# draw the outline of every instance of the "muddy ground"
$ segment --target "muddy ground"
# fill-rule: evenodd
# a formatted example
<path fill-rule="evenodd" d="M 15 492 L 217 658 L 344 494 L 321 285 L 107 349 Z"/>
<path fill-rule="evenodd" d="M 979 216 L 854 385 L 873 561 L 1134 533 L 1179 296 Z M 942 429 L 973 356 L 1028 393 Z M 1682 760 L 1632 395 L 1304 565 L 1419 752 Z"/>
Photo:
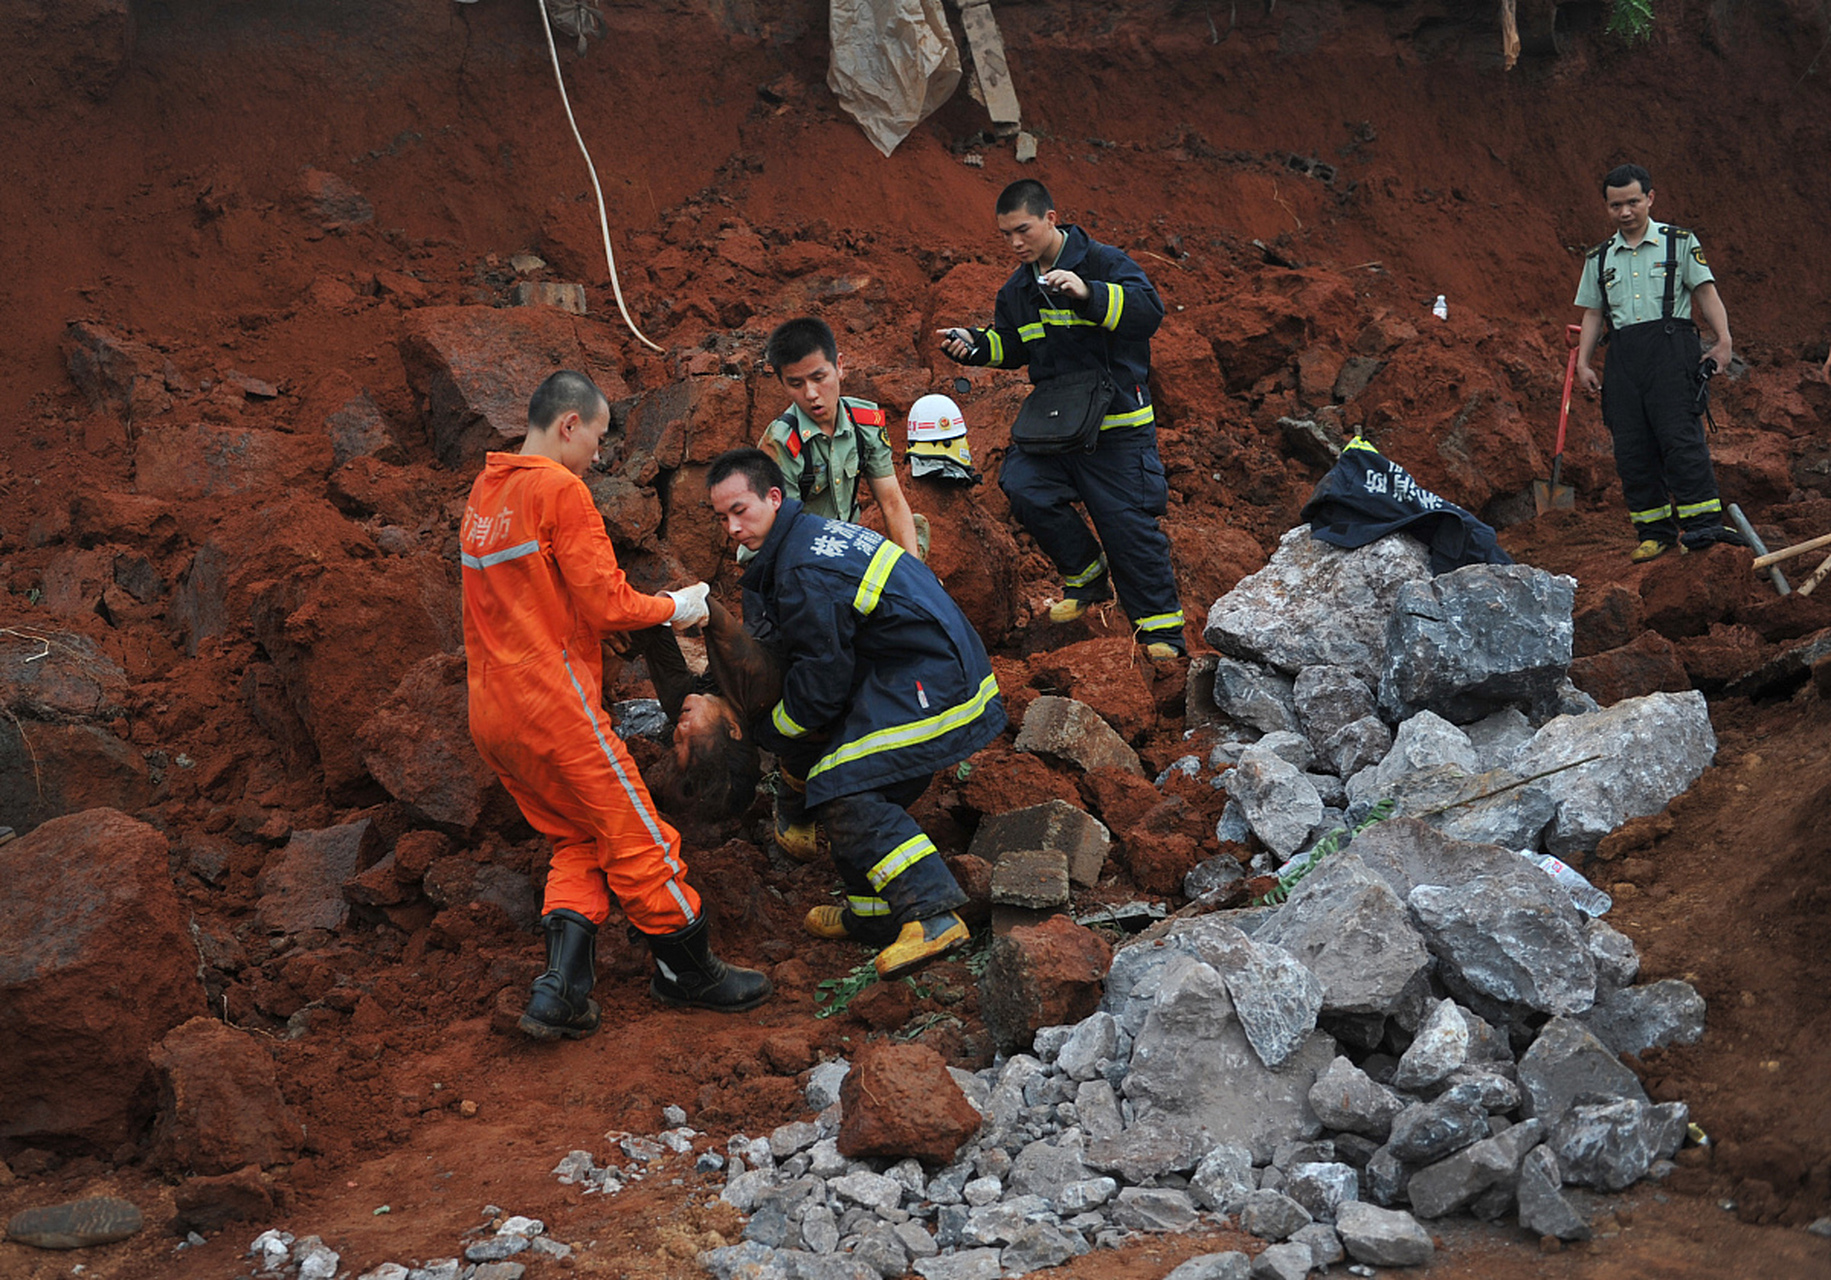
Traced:
<path fill-rule="evenodd" d="M 1039 2 L 998 7 L 1038 162 L 1022 169 L 965 92 L 880 158 L 825 90 L 825 9 L 806 0 L 606 5 L 610 39 L 564 60 L 572 100 L 602 175 L 624 288 L 656 356 L 628 338 L 616 319 L 588 184 L 562 115 L 533 5 L 80 0 L 16 5 L 0 20 L 0 236 L 11 304 L 0 311 L 0 626 L 18 635 L 85 635 L 126 674 L 109 732 L 147 763 L 122 790 L 92 759 L 31 754 L 58 726 L 0 725 L 9 768 L 52 767 L 31 822 L 85 803 L 124 803 L 169 839 L 186 910 L 218 944 L 205 978 L 212 1013 L 261 1039 L 308 1137 L 267 1175 L 275 1208 L 181 1254 L 167 1228 L 181 1171 L 155 1160 L 150 1112 L 124 1143 L 1 1139 L 0 1211 L 113 1189 L 148 1209 L 149 1230 L 79 1260 L 97 1280 L 228 1277 L 260 1229 L 322 1235 L 357 1270 L 453 1253 L 485 1203 L 541 1218 L 580 1246 L 571 1270 L 637 1277 L 698 1275 L 691 1256 L 735 1226 L 690 1170 L 607 1200 L 558 1186 L 548 1171 L 569 1148 L 607 1152 L 606 1131 L 656 1132 L 671 1102 L 719 1140 L 800 1115 L 796 1074 L 872 1035 L 918 1035 L 964 1066 L 989 1061 L 969 973 L 942 965 L 923 998 L 875 995 L 851 1016 L 815 1019 L 816 986 L 865 958 L 797 935 L 801 912 L 825 898 L 828 876 L 771 859 L 752 827 L 696 835 L 688 853 L 731 957 L 770 968 L 781 997 L 752 1014 L 662 1012 L 643 994 L 642 961 L 613 938 L 600 963 L 611 1032 L 543 1048 L 491 1031 L 498 996 L 517 998 L 538 965 L 532 935 L 498 908 L 415 896 L 332 934 L 270 941 L 257 926 L 257 877 L 292 832 L 368 816 L 391 846 L 414 831 L 442 835 L 453 858 L 537 878 L 542 844 L 498 805 L 474 823 L 430 824 L 378 787 L 350 743 L 414 665 L 455 648 L 455 522 L 475 461 L 441 459 L 433 407 L 405 353 L 417 312 L 505 301 L 531 251 L 544 279 L 584 283 L 592 317 L 577 328 L 633 431 L 645 404 L 682 381 L 708 391 L 705 439 L 632 467 L 632 573 L 707 575 L 734 592 L 726 555 L 697 501 L 716 447 L 755 437 L 783 397 L 757 366 L 772 323 L 811 309 L 840 331 L 848 387 L 900 417 L 917 396 L 952 380 L 928 336 L 936 321 L 983 321 L 1006 267 L 990 202 L 1005 181 L 1041 177 L 1065 212 L 1152 273 L 1171 310 L 1156 346 L 1162 448 L 1190 641 L 1219 593 L 1264 561 L 1323 467 L 1279 426 L 1281 416 L 1362 431 L 1428 485 L 1498 524 L 1516 557 L 1578 578 L 1578 679 L 1601 699 L 1695 685 L 1711 696 L 1718 758 L 1663 817 L 1635 824 L 1586 869 L 1613 894 L 1648 980 L 1682 976 L 1709 1001 L 1703 1043 L 1636 1063 L 1656 1100 L 1684 1099 L 1713 1141 L 1663 1184 L 1597 1205 L 1614 1223 L 1594 1243 L 1544 1255 L 1516 1232 L 1445 1226 L 1433 1277 L 1798 1277 L 1831 1273 L 1831 1243 L 1800 1228 L 1831 1211 L 1831 962 L 1824 947 L 1831 710 L 1824 671 L 1751 683 L 1747 677 L 1831 624 L 1823 598 L 1780 600 L 1733 549 L 1637 566 L 1595 406 L 1578 399 L 1564 471 L 1578 510 L 1533 519 L 1529 480 L 1548 473 L 1562 362 L 1581 250 L 1604 236 L 1597 175 L 1625 158 L 1655 174 L 1657 214 L 1693 227 L 1711 252 L 1745 368 L 1719 383 L 1713 442 L 1725 491 L 1776 546 L 1831 532 L 1831 391 L 1818 376 L 1831 328 L 1826 15 L 1809 4 L 1665 6 L 1650 42 L 1631 50 L 1602 31 L 1602 6 L 1560 8 L 1560 48 L 1503 71 L 1492 11 L 1461 6 Z M 970 600 L 1008 696 L 1067 688 L 1120 719 L 1149 766 L 1188 749 L 1180 672 L 1156 676 L 1129 652 L 1121 624 L 1047 635 L 1032 620 L 1054 586 L 993 485 L 967 501 L 911 486 L 913 506 L 946 519 L 936 549 L 949 589 Z M 1056 793 L 1116 814 L 1112 791 L 993 747 L 967 781 L 943 780 L 921 815 L 950 854 L 963 852 L 980 813 Z M 92 396 L 76 385 L 67 326 L 82 321 L 156 353 L 139 395 Z M 1013 376 L 975 372 L 961 395 L 982 467 L 994 467 L 1019 397 Z M 268 472 L 157 444 L 198 426 L 298 445 Z M 1156 1278 L 1184 1257 L 1219 1246 L 1178 1238 L 1080 1259 L 1065 1275 Z M 1174 901 L 1144 827 L 1096 897 Z M 327 419 L 365 397 L 387 447 L 331 466 Z M 1165 845 L 1186 862 L 1209 850 L 1217 800 L 1188 790 Z M 73 1257 L 0 1244 L 0 1274 L 65 1275 Z M 646 693 L 640 668 L 616 669 L 613 698 Z M 213 880 L 191 870 L 213 841 L 227 870 Z"/>

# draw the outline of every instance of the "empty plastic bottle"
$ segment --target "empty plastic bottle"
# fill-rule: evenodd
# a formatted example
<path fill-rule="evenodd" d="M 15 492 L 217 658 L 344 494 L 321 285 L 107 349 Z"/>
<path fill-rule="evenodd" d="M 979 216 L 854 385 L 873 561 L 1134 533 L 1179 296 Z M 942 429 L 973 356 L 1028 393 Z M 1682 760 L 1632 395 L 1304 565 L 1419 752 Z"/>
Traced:
<path fill-rule="evenodd" d="M 1447 320 L 1448 311 L 1446 295 L 1438 294 L 1432 306 L 1432 313 L 1438 320 Z"/>
<path fill-rule="evenodd" d="M 1578 872 L 1554 856 L 1522 852 L 1522 856 L 1529 858 L 1564 888 L 1579 911 L 1590 917 L 1599 917 L 1612 908 L 1612 900 L 1608 894 L 1592 885 Z"/>

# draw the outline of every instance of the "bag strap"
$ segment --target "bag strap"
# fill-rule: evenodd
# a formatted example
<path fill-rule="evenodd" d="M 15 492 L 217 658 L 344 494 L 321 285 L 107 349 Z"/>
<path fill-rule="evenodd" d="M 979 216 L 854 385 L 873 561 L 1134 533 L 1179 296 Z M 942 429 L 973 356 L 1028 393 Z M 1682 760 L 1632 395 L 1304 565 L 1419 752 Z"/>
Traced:
<path fill-rule="evenodd" d="M 1603 304 L 1604 327 L 1603 340 L 1606 341 L 1611 336 L 1615 327 L 1612 316 L 1612 305 L 1608 297 L 1605 276 L 1605 265 L 1609 248 L 1612 243 L 1612 238 L 1598 247 L 1593 253 L 1596 264 L 1596 282 Z"/>
<path fill-rule="evenodd" d="M 804 460 L 797 479 L 799 498 L 804 508 L 814 495 L 815 475 L 810 460 Z M 861 507 L 860 488 L 863 479 L 862 470 L 854 476 L 849 513 L 842 514 L 841 519 L 849 523 L 855 523 Z M 857 424 L 853 421 L 849 409 L 841 400 L 840 408 L 848 429 L 852 434 L 855 455 L 862 459 Z M 792 408 L 783 413 L 777 420 L 786 424 L 791 438 L 798 440 L 798 423 Z M 829 477 L 833 471 L 832 452 L 838 433 L 836 428 L 835 436 L 829 442 Z"/>
<path fill-rule="evenodd" d="M 1677 230 L 1669 225 L 1665 229 L 1666 236 L 1665 275 L 1666 275 L 1662 308 L 1662 319 L 1669 320 L 1673 317 L 1674 308 L 1677 267 Z"/>

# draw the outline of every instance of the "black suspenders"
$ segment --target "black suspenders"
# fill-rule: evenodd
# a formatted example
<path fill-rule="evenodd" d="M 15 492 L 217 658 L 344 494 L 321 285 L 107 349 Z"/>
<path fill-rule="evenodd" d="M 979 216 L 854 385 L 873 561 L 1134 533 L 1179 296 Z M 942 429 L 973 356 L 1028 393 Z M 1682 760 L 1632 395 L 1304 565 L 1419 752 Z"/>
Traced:
<path fill-rule="evenodd" d="M 1678 233 L 1676 229 L 1668 225 L 1665 229 L 1665 282 L 1662 306 L 1662 319 L 1668 321 L 1673 318 L 1678 265 L 1677 250 Z M 1605 265 L 1614 243 L 1612 239 L 1600 247 L 1595 257 L 1596 265 L 1597 286 L 1603 302 L 1604 328 L 1603 340 L 1611 336 L 1615 328 L 1605 277 Z"/>

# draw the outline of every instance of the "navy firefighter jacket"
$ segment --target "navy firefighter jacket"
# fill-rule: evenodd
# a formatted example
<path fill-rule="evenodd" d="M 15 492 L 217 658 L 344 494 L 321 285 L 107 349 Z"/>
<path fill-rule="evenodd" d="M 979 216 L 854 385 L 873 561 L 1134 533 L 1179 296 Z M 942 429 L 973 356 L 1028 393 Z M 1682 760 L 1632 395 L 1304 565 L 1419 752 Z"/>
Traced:
<path fill-rule="evenodd" d="M 975 349 L 962 363 L 1008 368 L 1028 365 L 1031 383 L 1085 370 L 1108 369 L 1118 389 L 1101 425 L 1102 430 L 1154 423 L 1149 387 L 1150 339 L 1164 318 L 1164 303 L 1143 270 L 1121 250 L 1092 240 L 1080 227 L 1070 225 L 1054 268 L 1077 273 L 1089 286 L 1089 299 L 1078 304 L 1064 293 L 1045 291 L 1031 265 L 1021 264 L 997 293 L 993 327 L 973 332 Z"/>
<path fill-rule="evenodd" d="M 991 743 L 1007 724 L 1004 707 L 982 643 L 971 625 L 926 565 L 875 531 L 809 514 L 791 497 L 783 501 L 769 536 L 741 579 L 749 602 L 759 599 L 783 651 L 783 690 L 766 726 L 758 726 L 758 742 L 779 754 L 813 738 L 818 757 L 806 774 L 809 805 L 934 773 Z"/>

